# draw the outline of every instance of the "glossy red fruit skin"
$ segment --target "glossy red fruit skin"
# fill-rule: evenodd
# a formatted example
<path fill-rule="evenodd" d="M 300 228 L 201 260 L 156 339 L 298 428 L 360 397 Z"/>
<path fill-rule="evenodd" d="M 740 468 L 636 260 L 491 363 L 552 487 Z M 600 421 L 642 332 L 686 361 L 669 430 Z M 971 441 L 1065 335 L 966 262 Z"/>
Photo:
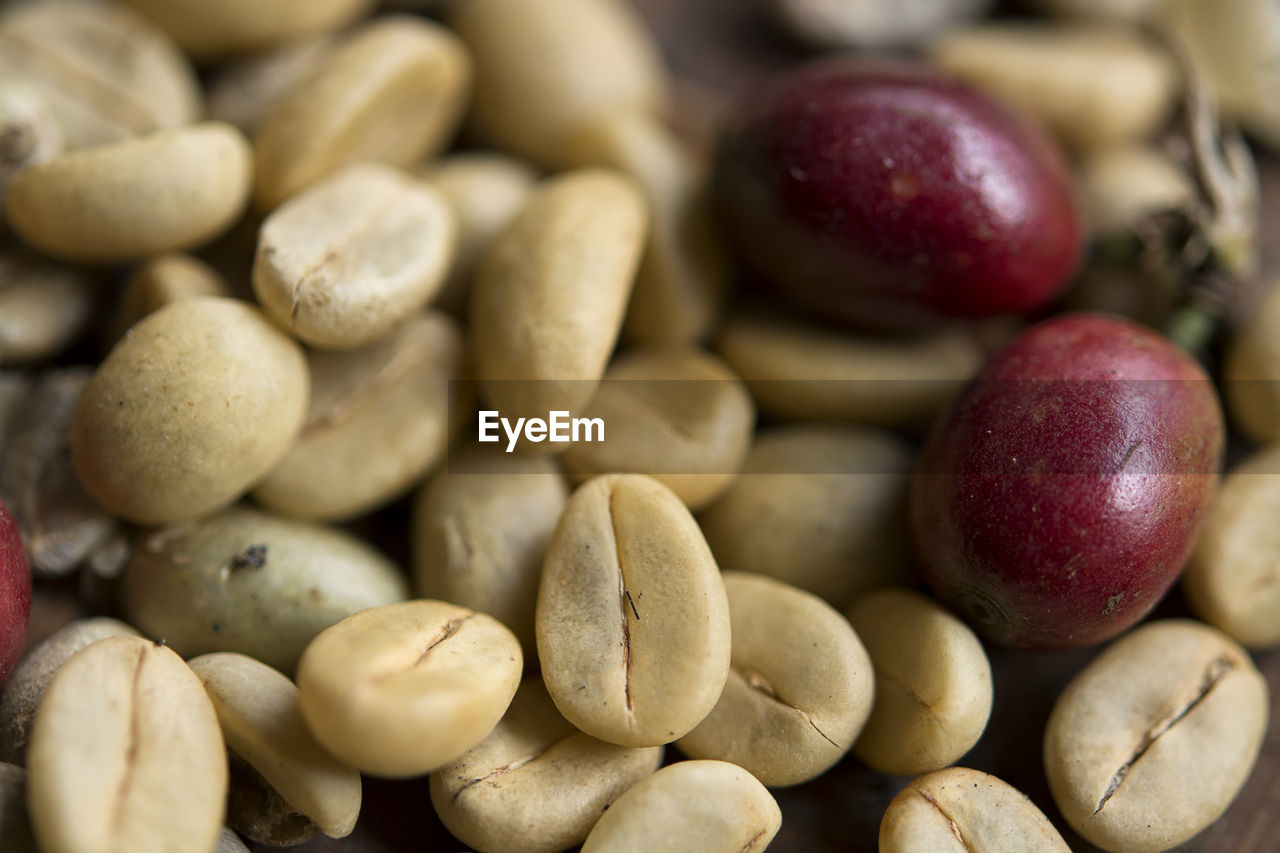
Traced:
<path fill-rule="evenodd" d="M 1060 292 L 1081 263 L 1084 229 L 1070 172 L 1061 150 L 1044 132 L 976 91 L 919 66 L 843 58 L 819 61 L 785 74 L 762 91 L 750 93 L 719 136 L 712 191 L 731 246 L 758 278 L 790 301 L 833 320 L 865 327 L 908 329 L 928 327 L 947 317 L 979 317 L 1032 311 Z"/>
<path fill-rule="evenodd" d="M 1028 330 L 994 356 L 933 429 L 911 487 L 911 528 L 929 587 L 989 639 L 1001 645 L 1032 649 L 1063 649 L 1092 645 L 1113 637 L 1145 616 L 1175 581 L 1190 556 L 1198 528 L 1216 488 L 1224 437 L 1223 415 L 1214 387 L 1198 364 L 1162 336 L 1127 321 L 1101 314 L 1071 314 L 1054 318 Z"/>
<path fill-rule="evenodd" d="M 4 504 L 0 502 L 0 685 L 5 681 L 23 652 L 31 609 L 32 581 L 26 554 L 16 523 Z"/>

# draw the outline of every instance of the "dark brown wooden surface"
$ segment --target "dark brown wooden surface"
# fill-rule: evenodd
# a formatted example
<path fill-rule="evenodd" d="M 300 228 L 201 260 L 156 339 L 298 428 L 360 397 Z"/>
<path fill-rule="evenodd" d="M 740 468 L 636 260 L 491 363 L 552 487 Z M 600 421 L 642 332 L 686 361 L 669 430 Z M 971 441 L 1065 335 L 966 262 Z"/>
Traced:
<path fill-rule="evenodd" d="M 703 147 L 727 104 L 746 95 L 768 74 L 804 57 L 804 53 L 777 32 L 768 18 L 765 0 L 633 0 L 656 34 L 677 82 L 673 122 L 694 145 Z M 1066 682 L 1097 653 L 1029 654 L 991 650 L 996 698 L 992 718 L 983 739 L 961 763 L 993 773 L 1024 791 L 1057 823 L 1077 851 L 1096 850 L 1067 830 L 1049 796 L 1041 761 L 1041 735 L 1052 704 Z M 783 810 L 784 826 L 769 850 L 779 853 L 875 850 L 879 821 L 890 799 L 909 780 L 872 774 L 852 758 L 848 758 L 812 783 L 775 792 Z M 466 849 L 443 829 L 430 806 L 425 780 L 398 782 L 366 780 L 363 813 L 353 836 L 340 841 L 319 838 L 293 849 L 305 853 L 410 853 Z M 1179 850 L 1185 853 L 1276 853 L 1280 848 L 1280 724 L 1273 721 L 1256 768 L 1241 794 L 1221 820 Z M 74 583 L 39 588 L 30 631 L 34 643 L 77 614 Z M 1265 264 L 1273 276 L 1280 274 L 1280 163 L 1263 160 Z M 1280 650 L 1255 656 L 1269 681 L 1273 708 L 1280 705 Z M 1158 610 L 1157 616 L 1186 615 L 1185 605 L 1176 591 Z M 669 749 L 669 761 L 680 756 Z"/>

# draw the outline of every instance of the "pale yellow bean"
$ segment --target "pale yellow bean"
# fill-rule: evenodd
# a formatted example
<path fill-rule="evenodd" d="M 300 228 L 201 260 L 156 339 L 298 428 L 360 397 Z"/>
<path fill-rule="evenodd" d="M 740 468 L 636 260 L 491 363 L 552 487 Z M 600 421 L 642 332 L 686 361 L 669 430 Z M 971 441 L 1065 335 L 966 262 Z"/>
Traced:
<path fill-rule="evenodd" d="M 452 5 L 451 22 L 476 60 L 476 86 L 470 121 L 486 142 L 547 167 L 566 167 L 564 143 L 572 132 L 601 113 L 627 107 L 658 112 L 666 100 L 666 84 L 659 54 L 631 6 L 621 0 L 558 0 L 554 4 L 539 0 L 470 0 Z"/>
<path fill-rule="evenodd" d="M 250 764 L 286 801 L 333 839 L 350 835 L 359 814 L 362 800 L 361 780 L 356 770 L 337 761 L 320 747 L 306 727 L 299 712 L 297 687 L 280 672 L 247 656 L 234 653 L 214 653 L 191 659 L 188 664 L 202 681 L 215 710 L 228 749 Z"/>
<path fill-rule="evenodd" d="M 460 839 L 481 853 L 554 853 L 581 843 L 597 820 L 624 791 L 656 771 L 664 753 L 662 747 L 632 748 L 605 743 L 578 731 L 557 711 L 538 676 L 525 679 L 502 721 L 487 738 L 456 761 L 431 773 L 430 788 L 432 802 L 445 825 Z"/>
<path fill-rule="evenodd" d="M 39 362 L 56 355 L 71 344 L 91 322 L 99 292 L 98 283 L 88 271 L 48 260 L 31 251 L 3 245 L 0 249 L 0 365 Z"/>
<path fill-rule="evenodd" d="M 1029 5 L 1034 8 L 1066 17 L 1097 18 L 1136 22 L 1148 20 L 1157 8 L 1167 4 L 1162 0 L 1031 0 Z"/>
<path fill-rule="evenodd" d="M 115 636 L 137 636 L 137 631 L 122 621 L 105 617 L 92 617 L 71 622 L 25 653 L 6 681 L 0 701 L 0 759 L 20 765 L 24 764 L 31 724 L 46 688 L 60 667 L 78 651 L 99 640 Z"/>
<path fill-rule="evenodd" d="M 763 574 L 815 593 L 834 606 L 843 608 L 852 596 L 876 587 L 905 581 L 905 505 L 912 455 L 906 442 L 887 433 L 853 427 L 796 424 L 761 430 L 739 475 L 723 496 L 701 514 L 702 529 L 722 569 Z"/>
<path fill-rule="evenodd" d="M 425 20 L 400 16 L 383 16 L 357 29 L 336 44 L 321 64 L 273 107 L 263 118 L 254 133 L 255 199 L 259 209 L 270 210 L 296 192 L 342 166 L 359 161 L 375 161 L 404 166 L 436 153 L 448 143 L 457 125 L 470 88 L 471 66 L 465 49 L 452 33 Z"/>
<path fill-rule="evenodd" d="M 162 528 L 138 538 L 121 582 L 120 599 L 128 618 L 150 636 L 164 639 L 185 656 L 224 651 L 244 653 L 285 672 L 292 672 L 305 646 L 320 632 L 359 610 L 403 601 L 408 587 L 397 567 L 372 547 L 344 531 L 305 522 L 283 519 L 244 507 L 235 507 L 195 522 Z"/>
<path fill-rule="evenodd" d="M 302 350 L 249 304 L 219 297 L 200 297 L 173 303 L 145 318 L 115 347 L 95 373 L 80 398 L 72 428 L 71 448 L 76 470 L 88 493 L 108 508 L 127 518 L 154 524 L 197 518 L 233 501 L 283 457 L 301 427 L 307 405 L 309 382 Z"/>
<path fill-rule="evenodd" d="M 1220 102 L 1224 115 L 1247 130 L 1255 141 L 1269 146 L 1273 152 L 1280 148 L 1280 105 L 1274 95 L 1280 82 L 1280 71 L 1273 59 L 1280 47 L 1280 5 L 1252 0 L 1223 0 L 1210 4 L 1192 0 L 1145 0 L 1151 7 L 1152 23 L 1164 34 L 1176 42 Z"/>
<path fill-rule="evenodd" d="M 761 413 L 788 420 L 840 420 L 879 426 L 906 427 L 927 424 L 968 379 L 976 373 L 985 357 L 977 336 L 963 330 L 945 331 L 919 338 L 887 339 L 854 336 L 792 321 L 746 314 L 729 317 L 717 342 L 718 352 L 751 389 Z"/>
<path fill-rule="evenodd" d="M 1053 798 L 1069 824 L 1090 842 L 1114 851 L 1157 851 L 1171 849 L 1190 839 L 1223 814 L 1251 772 L 1268 728 L 1268 686 L 1244 650 L 1216 629 L 1191 620 L 1171 619 L 1147 623 L 1120 637 L 1071 681 L 1055 703 L 1044 736 L 1044 766 Z"/>
<path fill-rule="evenodd" d="M 448 278 L 436 302 L 443 310 L 465 317 L 473 278 L 484 254 L 490 245 L 516 217 L 530 198 L 538 178 L 536 170 L 521 161 L 494 152 L 463 152 L 414 168 L 413 173 L 431 185 L 447 199 L 453 208 L 458 229 L 458 246 Z"/>
<path fill-rule="evenodd" d="M 659 850 L 674 853 L 762 853 L 781 827 L 782 815 L 777 803 L 762 784 L 739 766 L 719 761 L 686 761 L 667 766 L 629 789 L 603 814 L 582 846 L 582 853 L 648 853 Z"/>
<path fill-rule="evenodd" d="M 911 47 L 938 33 L 967 20 L 979 17 L 989 10 L 993 0 L 899 0 L 893 3 L 852 3 L 839 0 L 772 0 L 771 6 L 780 22 L 799 38 L 816 47 L 832 50 L 862 49 L 868 50 Z"/>
<path fill-rule="evenodd" d="M 113 263 L 205 244 L 229 228 L 246 207 L 251 176 L 251 157 L 248 144 L 237 129 L 221 123 L 203 123 L 92 148 L 71 151 L 22 171 L 11 182 L 6 195 L 6 215 L 14 230 L 35 248 L 53 257 L 88 263 Z"/>
<path fill-rule="evenodd" d="M 41 91 L 28 81 L 8 74 L 0 73 L 0 138 L 6 141 L 0 148 L 0 204 L 10 178 L 24 167 L 50 159 L 60 153 L 64 146 L 62 130 L 46 98 Z"/>
<path fill-rule="evenodd" d="M 1017 853 L 1069 853 L 1070 849 L 1046 816 L 1021 792 L 994 776 L 970 768 L 952 767 L 918 777 L 894 797 L 881 822 L 879 836 L 879 850 L 883 853 Z"/>
<path fill-rule="evenodd" d="M 893 775 L 913 775 L 934 771 L 955 763 L 976 744 L 986 728 L 993 702 L 991 667 L 980 640 L 968 626 L 937 602 L 908 589 L 890 588 L 871 592 L 856 599 L 848 612 L 851 624 L 866 647 L 875 670 L 875 702 L 871 714 L 853 749 L 858 758 L 877 772 Z"/>
<path fill-rule="evenodd" d="M 625 474 L 598 477 L 581 486 L 571 497 L 547 551 L 538 598 L 536 621 L 538 653 L 547 687 L 561 712 L 577 727 L 602 740 L 627 746 L 656 746 L 682 737 L 713 709 L 729 674 L 731 648 L 729 611 L 723 581 L 698 526 L 675 493 L 648 476 Z"/>
<path fill-rule="evenodd" d="M 0 18 L 0 71 L 29 81 L 44 95 L 61 129 L 67 149 L 108 144 L 153 131 L 175 128 L 197 120 L 202 110 L 201 95 L 193 69 L 166 34 L 141 15 L 117 4 L 64 0 L 9 4 Z"/>
<path fill-rule="evenodd" d="M 314 735 L 329 752 L 365 773 L 391 778 L 422 775 L 458 758 L 488 736 L 504 714 L 519 685 L 523 662 L 519 644 L 512 633 L 491 617 L 441 601 L 417 600 L 360 611 L 321 633 L 306 649 L 298 667 L 299 698 L 303 716 Z"/>
<path fill-rule="evenodd" d="M 658 346 L 631 350 L 612 362 L 599 389 L 583 413 L 586 418 L 598 418 L 605 424 L 603 440 L 575 442 L 561 457 L 565 473 L 580 480 L 606 473 L 629 472 L 646 474 L 670 487 L 693 512 L 703 508 L 730 487 L 748 455 L 755 419 L 754 405 L 743 383 L 719 358 L 689 346 Z"/>
<path fill-rule="evenodd" d="M 609 111 L 578 129 L 566 144 L 566 158 L 576 166 L 598 166 L 618 169 L 634 178 L 645 193 L 654 217 L 622 329 L 623 340 L 643 344 L 689 344 L 705 339 L 719 319 L 720 309 L 728 282 L 728 263 L 711 219 L 705 169 L 661 121 L 642 110 Z"/>
<path fill-rule="evenodd" d="M 928 47 L 929 58 L 943 70 L 1044 122 L 1058 137 L 1080 151 L 1148 137 L 1169 117 L 1179 93 L 1180 82 L 1176 66 L 1166 51 L 1131 28 L 1093 24 L 1017 23 L 984 24 L 947 31 Z"/>
<path fill-rule="evenodd" d="M 464 354 L 462 333 L 455 322 L 443 313 L 431 312 L 410 319 L 386 338 L 358 350 L 337 353 L 313 351 L 308 356 L 312 393 L 307 419 L 289 453 L 254 487 L 253 496 L 265 506 L 288 515 L 323 520 L 339 520 L 365 514 L 407 491 L 442 460 L 455 427 L 467 405 L 462 393 L 467 387 L 459 382 Z"/>
<path fill-rule="evenodd" d="M 505 418 L 546 417 L 550 411 L 563 410 L 578 414 L 593 394 L 616 342 L 644 240 L 647 213 L 642 194 L 632 181 L 614 172 L 588 168 L 558 176 L 542 185 L 504 234 L 490 247 L 475 280 L 470 311 L 477 377 L 486 400 Z"/>
<path fill-rule="evenodd" d="M 1246 320 L 1229 343 L 1223 370 L 1223 392 L 1229 412 L 1236 426 L 1249 437 L 1259 442 L 1269 442 L 1280 438 L 1280 333 L 1280 282 L 1273 282 L 1259 305 Z"/>
<path fill-rule="evenodd" d="M 261 226 L 253 268 L 253 293 L 276 322 L 308 344 L 323 349 L 350 349 L 378 341 L 418 311 L 438 292 L 453 257 L 456 233 L 452 209 L 441 195 L 392 166 L 364 162 L 342 168 L 299 193 L 268 216 Z"/>
<path fill-rule="evenodd" d="M 232 296 L 231 289 L 222 276 L 205 262 L 189 254 L 171 253 L 152 258 L 139 265 L 130 276 L 117 302 L 111 325 L 111 342 L 117 341 L 140 319 L 173 302 L 200 296 Z"/>
<path fill-rule="evenodd" d="M 225 748 L 216 715 L 199 679 L 171 649 L 136 637 L 112 637 L 87 646 L 66 662 L 48 686 L 36 716 L 29 751 L 28 805 L 37 838 L 44 853 L 140 853 L 150 851 L 206 853 L 214 847 L 221 827 L 228 781 Z"/>
<path fill-rule="evenodd" d="M 1191 175 L 1171 158 L 1155 148 L 1135 145 L 1113 147 L 1091 153 L 1082 160 L 1080 175 L 1080 184 L 1087 223 L 1095 235 L 1103 236 L 1131 234 L 1146 218 L 1163 213 L 1186 213 L 1192 210 L 1197 198 L 1197 191 Z"/>
<path fill-rule="evenodd" d="M 209 86 L 209 118 L 233 124 L 247 135 L 252 135 L 265 115 L 312 71 L 320 66 L 334 44 L 334 38 L 328 35 L 308 37 L 267 51 L 231 61 L 225 65 Z"/>
<path fill-rule="evenodd" d="M 1249 648 L 1264 649 L 1280 645 L 1280 528 L 1275 522 L 1280 509 L 1280 446 L 1272 445 L 1248 457 L 1227 475 L 1205 519 L 1191 559 L 1181 580 L 1183 589 L 1192 608 L 1198 616 Z"/>
<path fill-rule="evenodd" d="M 423 597 L 448 601 L 489 614 L 504 624 L 517 636 L 533 664 L 535 607 L 546 548 L 566 503 L 569 489 L 553 457 L 512 454 L 489 448 L 451 455 L 446 468 L 440 471 L 420 493 L 415 503 L 411 528 L 412 564 L 417 592 Z"/>
<path fill-rule="evenodd" d="M 377 0 L 126 0 L 165 30 L 188 55 L 200 59 L 208 59 L 270 47 L 315 34 L 339 29 L 370 10 Z"/>
<path fill-rule="evenodd" d="M 846 618 L 817 597 L 767 577 L 737 572 L 724 573 L 732 627 L 732 659 L 729 678 L 713 711 L 676 745 L 690 758 L 727 760 L 746 769 L 764 785 L 772 787 L 800 784 L 827 771 L 849 751 L 871 712 L 875 691 L 871 659 Z"/>

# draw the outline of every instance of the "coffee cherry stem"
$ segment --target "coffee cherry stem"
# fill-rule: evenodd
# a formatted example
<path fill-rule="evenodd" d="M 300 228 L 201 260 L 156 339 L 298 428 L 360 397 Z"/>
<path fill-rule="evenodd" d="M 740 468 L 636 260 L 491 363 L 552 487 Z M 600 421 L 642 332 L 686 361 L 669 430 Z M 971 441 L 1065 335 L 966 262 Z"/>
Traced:
<path fill-rule="evenodd" d="M 1248 147 L 1238 129 L 1222 126 L 1215 101 L 1200 75 L 1184 61 L 1186 71 L 1188 135 L 1197 178 L 1207 202 L 1202 226 L 1213 258 L 1220 266 L 1234 276 L 1247 279 L 1256 273 L 1258 263 L 1257 230 L 1259 184 L 1256 169 Z"/>
<path fill-rule="evenodd" d="M 1182 216 L 1153 218 L 1149 228 L 1137 228 L 1143 248 L 1141 263 L 1153 267 L 1157 277 L 1172 275 L 1180 295 L 1164 326 L 1165 335 L 1203 362 L 1212 341 L 1225 322 L 1232 322 L 1249 310 L 1257 290 L 1258 247 L 1257 243 L 1259 183 L 1253 158 L 1239 130 L 1222 122 L 1215 95 L 1183 46 L 1174 36 L 1162 38 L 1183 73 L 1186 95 L 1184 127 L 1178 135 L 1191 171 L 1200 189 L 1200 202 Z"/>

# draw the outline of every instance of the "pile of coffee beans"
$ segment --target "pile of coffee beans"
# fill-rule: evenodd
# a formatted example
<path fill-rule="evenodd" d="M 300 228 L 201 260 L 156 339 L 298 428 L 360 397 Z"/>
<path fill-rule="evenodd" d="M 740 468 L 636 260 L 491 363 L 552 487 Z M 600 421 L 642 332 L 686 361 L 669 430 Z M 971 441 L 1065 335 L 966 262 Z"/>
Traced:
<path fill-rule="evenodd" d="M 418 786 L 402 826 L 442 823 L 455 844 L 486 853 L 712 851 L 820 850 L 823 815 L 790 808 L 780 793 L 856 762 L 883 795 L 874 832 L 839 848 L 897 853 L 1174 849 L 1217 822 L 1247 783 L 1269 732 L 1270 687 L 1251 656 L 1280 644 L 1280 367 L 1280 291 L 1260 288 L 1257 150 L 1280 139 L 1277 5 L 1263 0 L 1039 0 L 1014 17 L 986 0 L 874 3 L 786 0 L 758 4 L 793 65 L 706 115 L 669 70 L 634 0 L 20 0 L 0 7 L 0 843 L 6 853 L 245 853 L 275 847 L 386 853 L 436 845 L 380 826 L 393 785 Z M 1002 778 L 963 765 L 1016 684 L 994 677 L 996 654 L 1099 647 L 1059 694 L 1026 764 L 1048 783 L 1036 802 Z M 1148 618 L 1181 577 L 1191 616 Z M 848 789 L 822 807 L 855 808 Z"/>

